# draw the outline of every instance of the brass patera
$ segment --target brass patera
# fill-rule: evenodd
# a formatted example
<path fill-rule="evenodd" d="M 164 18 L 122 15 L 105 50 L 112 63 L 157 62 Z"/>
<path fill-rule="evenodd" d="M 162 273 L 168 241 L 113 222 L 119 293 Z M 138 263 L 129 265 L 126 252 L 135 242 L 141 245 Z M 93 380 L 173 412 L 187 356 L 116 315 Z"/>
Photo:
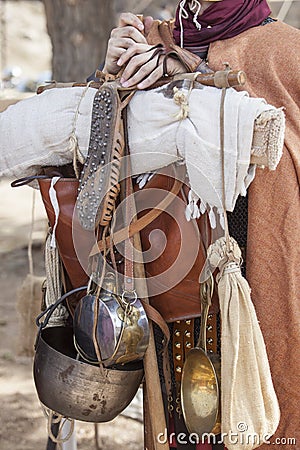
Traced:
<path fill-rule="evenodd" d="M 182 374 L 181 391 L 181 397 L 182 409 L 186 425 L 189 432 L 198 434 L 200 436 L 206 433 L 219 433 L 219 426 L 215 426 L 219 421 L 219 387 L 217 375 L 214 367 L 206 351 L 206 330 L 208 313 L 213 289 L 213 278 L 211 277 L 207 282 L 202 284 L 200 294 L 202 307 L 200 336 L 196 347 L 190 350 L 185 361 Z"/>

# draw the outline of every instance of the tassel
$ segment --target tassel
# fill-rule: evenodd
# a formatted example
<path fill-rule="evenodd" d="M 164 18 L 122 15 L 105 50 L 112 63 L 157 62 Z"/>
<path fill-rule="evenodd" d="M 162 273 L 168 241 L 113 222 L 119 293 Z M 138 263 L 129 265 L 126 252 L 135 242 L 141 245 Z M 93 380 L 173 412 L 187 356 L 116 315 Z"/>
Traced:
<path fill-rule="evenodd" d="M 185 211 L 186 220 L 189 221 L 192 219 L 198 219 L 200 216 L 200 210 L 197 204 L 199 201 L 200 200 L 198 196 L 191 190 L 190 189 L 188 196 L 189 203 L 188 204 Z"/>
<path fill-rule="evenodd" d="M 45 246 L 45 259 L 46 281 L 46 291 L 45 302 L 47 307 L 54 303 L 61 295 L 62 291 L 61 266 L 59 252 L 56 243 L 56 239 L 55 235 L 58 224 L 60 210 L 54 185 L 59 181 L 59 177 L 54 177 L 51 181 L 51 185 L 49 191 L 49 195 L 53 209 L 55 213 L 55 223 L 52 232 L 48 235 Z M 59 305 L 51 316 L 49 323 L 50 326 L 59 326 L 64 325 L 68 315 L 67 309 L 63 305 Z"/>
<path fill-rule="evenodd" d="M 60 298 L 62 291 L 61 264 L 58 250 L 56 246 L 52 248 L 51 243 L 52 237 L 50 233 L 49 234 L 46 241 L 45 248 L 45 260 L 46 282 L 46 288 L 45 303 L 47 308 L 54 303 Z M 61 326 L 65 325 L 66 320 L 69 315 L 67 310 L 64 305 L 59 305 L 55 310 L 52 315 L 49 321 L 49 326 Z"/>

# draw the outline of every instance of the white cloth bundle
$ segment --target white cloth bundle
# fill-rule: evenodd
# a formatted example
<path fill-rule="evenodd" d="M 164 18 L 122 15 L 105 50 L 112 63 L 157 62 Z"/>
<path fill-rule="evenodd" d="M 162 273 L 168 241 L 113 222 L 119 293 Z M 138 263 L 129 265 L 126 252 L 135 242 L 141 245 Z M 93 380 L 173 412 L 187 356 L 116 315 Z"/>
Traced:
<path fill-rule="evenodd" d="M 20 177 L 34 175 L 41 166 L 53 165 L 58 166 L 70 163 L 73 159 L 74 145 L 78 145 L 78 149 L 84 157 L 87 153 L 90 135 L 93 100 L 97 90 L 93 88 L 79 87 L 66 87 L 49 89 L 40 94 L 21 101 L 9 107 L 0 114 L 0 176 L 7 176 Z"/>
<path fill-rule="evenodd" d="M 188 116 L 180 121 L 180 108 L 173 99 L 165 96 L 161 87 L 150 91 L 142 91 L 135 94 L 128 107 L 128 131 L 133 173 L 137 174 L 153 171 L 176 161 L 185 161 L 191 189 L 189 218 L 196 218 L 201 211 L 210 210 L 214 207 L 222 214 L 222 189 L 220 137 L 220 106 L 222 90 L 212 87 L 204 87 L 200 89 L 194 89 L 190 92 L 186 89 L 180 90 L 186 94 L 187 103 L 184 107 L 188 112 Z M 282 153 L 284 130 L 284 116 L 283 111 L 267 104 L 264 99 L 249 97 L 247 91 L 238 92 L 231 88 L 227 90 L 225 104 L 225 165 L 226 207 L 227 211 L 233 211 L 237 197 L 241 195 L 246 195 L 246 190 L 255 175 L 255 166 L 250 164 L 255 119 L 266 112 L 269 119 L 273 116 L 269 112 L 277 112 L 277 118 L 281 126 L 277 130 L 274 145 L 278 163 Z M 194 207 L 199 202 L 199 211 Z M 277 164 L 273 164 L 273 170 Z"/>

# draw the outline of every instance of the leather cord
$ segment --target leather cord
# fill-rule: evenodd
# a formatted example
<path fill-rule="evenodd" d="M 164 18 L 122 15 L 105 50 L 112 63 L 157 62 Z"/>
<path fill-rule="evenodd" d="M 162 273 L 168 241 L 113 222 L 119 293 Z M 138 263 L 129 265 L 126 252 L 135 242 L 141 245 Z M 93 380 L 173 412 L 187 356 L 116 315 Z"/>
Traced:
<path fill-rule="evenodd" d="M 145 215 L 129 225 L 114 233 L 106 238 L 106 245 L 104 248 L 104 242 L 100 241 L 95 244 L 92 249 L 89 256 L 91 257 L 103 251 L 105 247 L 108 248 L 111 244 L 111 238 L 114 244 L 116 245 L 131 237 L 142 230 L 153 221 L 164 211 L 165 211 L 179 193 L 183 183 L 182 181 L 175 179 L 174 183 L 171 190 L 166 196 L 158 205 Z"/>

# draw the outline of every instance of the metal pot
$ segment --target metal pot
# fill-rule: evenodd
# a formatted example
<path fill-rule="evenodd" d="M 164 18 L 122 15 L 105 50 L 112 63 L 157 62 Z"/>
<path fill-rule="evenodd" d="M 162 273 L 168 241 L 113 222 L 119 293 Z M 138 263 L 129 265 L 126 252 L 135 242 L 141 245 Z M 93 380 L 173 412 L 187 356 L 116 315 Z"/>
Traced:
<path fill-rule="evenodd" d="M 47 407 L 63 416 L 83 421 L 97 423 L 111 421 L 127 407 L 137 392 L 143 377 L 143 368 L 141 362 L 127 364 L 113 367 L 108 369 L 77 360 L 78 355 L 73 344 L 73 327 L 43 327 L 49 321 L 49 313 L 43 324 L 39 324 L 40 328 L 37 339 L 34 363 L 34 379 L 38 396 L 41 402 Z M 54 309 L 53 306 L 50 316 Z"/>

